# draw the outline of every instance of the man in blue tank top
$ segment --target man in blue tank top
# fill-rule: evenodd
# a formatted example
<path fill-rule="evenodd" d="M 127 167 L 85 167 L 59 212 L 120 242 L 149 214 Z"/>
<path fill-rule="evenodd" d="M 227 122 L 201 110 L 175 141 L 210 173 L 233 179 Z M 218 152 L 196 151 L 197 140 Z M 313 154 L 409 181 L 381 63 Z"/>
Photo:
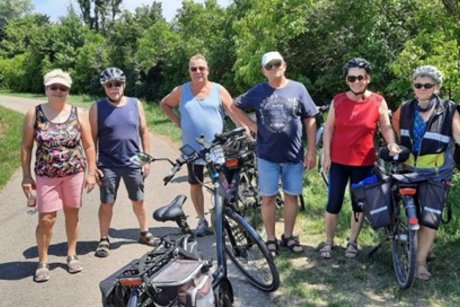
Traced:
<path fill-rule="evenodd" d="M 285 78 L 285 72 L 287 66 L 279 52 L 268 52 L 262 58 L 262 71 L 268 81 L 257 85 L 236 99 L 232 107 L 233 112 L 237 119 L 257 133 L 256 153 L 258 158 L 258 185 L 259 193 L 262 197 L 262 216 L 267 236 L 266 246 L 275 257 L 278 253 L 278 243 L 275 233 L 276 210 L 275 203 L 280 178 L 284 193 L 284 232 L 281 238 L 281 245 L 287 247 L 293 252 L 298 253 L 304 251 L 297 237 L 293 236 L 293 232 L 298 206 L 298 197 L 302 192 L 304 167 L 310 169 L 315 166 L 316 154 L 316 129 L 315 116 L 318 111 L 306 88 L 301 83 Z M 308 142 L 308 149 L 305 157 L 302 142 L 302 123 L 304 123 Z M 242 110 L 251 109 L 256 111 L 256 121 L 254 121 Z"/>
<path fill-rule="evenodd" d="M 124 92 L 126 81 L 126 76 L 119 68 L 111 67 L 104 70 L 100 76 L 100 82 L 104 89 L 107 97 L 93 104 L 89 112 L 93 139 L 98 153 L 98 166 L 100 177 L 100 198 L 101 202 L 99 210 L 100 241 L 95 252 L 96 257 L 108 257 L 110 245 L 108 237 L 109 228 L 120 180 L 123 179 L 137 219 L 140 229 L 139 243 L 153 246 L 154 239 L 148 228 L 147 216 L 144 201 L 144 179 L 149 173 L 151 165 L 147 164 L 141 168 L 129 158 L 142 151 L 150 155 L 150 134 L 146 122 L 143 107 L 138 99 L 124 96 Z"/>
<path fill-rule="evenodd" d="M 191 81 L 176 87 L 166 96 L 161 100 L 160 104 L 165 113 L 171 120 L 175 124 L 182 130 L 182 139 L 183 145 L 187 144 L 193 147 L 197 151 L 201 150 L 201 146 L 195 141 L 197 137 L 204 135 L 206 141 L 210 143 L 213 140 L 216 133 L 222 133 L 224 122 L 224 109 L 229 113 L 232 98 L 226 89 L 221 85 L 208 80 L 209 68 L 206 59 L 199 54 L 192 57 L 189 62 L 189 73 Z M 199 219 L 198 225 L 195 232 L 196 236 L 202 236 L 209 233 L 208 228 L 208 223 L 205 218 L 204 201 L 203 189 L 200 183 L 203 179 L 204 161 L 197 161 L 194 165 L 188 164 L 188 181 L 190 185 L 190 192 L 191 198 Z M 175 112 L 175 108 L 179 108 L 179 113 Z"/>

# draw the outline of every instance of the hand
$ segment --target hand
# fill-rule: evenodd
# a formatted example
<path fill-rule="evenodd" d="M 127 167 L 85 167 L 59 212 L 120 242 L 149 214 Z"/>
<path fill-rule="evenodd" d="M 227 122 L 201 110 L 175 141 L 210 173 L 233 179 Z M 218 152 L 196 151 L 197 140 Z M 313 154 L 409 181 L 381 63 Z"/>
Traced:
<path fill-rule="evenodd" d="M 87 174 L 85 177 L 84 188 L 86 188 L 88 194 L 89 193 L 94 189 L 94 188 L 98 179 L 97 180 L 98 174 Z"/>
<path fill-rule="evenodd" d="M 316 153 L 312 151 L 309 151 L 304 157 L 304 167 L 308 169 L 306 170 L 310 170 L 314 168 L 316 164 Z"/>
<path fill-rule="evenodd" d="M 322 163 L 322 169 L 325 174 L 328 174 L 330 170 L 331 160 L 329 155 L 324 155 L 324 153 L 323 152 Z"/>
<path fill-rule="evenodd" d="M 387 147 L 390 152 L 390 156 L 394 156 L 400 153 L 401 151 L 401 150 L 398 144 L 397 144 L 393 142 L 394 143 L 391 143 L 387 144 Z"/>
<path fill-rule="evenodd" d="M 143 166 L 143 177 L 145 178 L 149 175 L 150 171 L 150 164 L 146 164 L 144 165 Z"/>
<path fill-rule="evenodd" d="M 22 184 L 21 183 L 23 191 L 26 197 L 28 198 L 31 196 L 32 190 L 36 189 L 36 184 L 32 177 L 23 177 Z"/>

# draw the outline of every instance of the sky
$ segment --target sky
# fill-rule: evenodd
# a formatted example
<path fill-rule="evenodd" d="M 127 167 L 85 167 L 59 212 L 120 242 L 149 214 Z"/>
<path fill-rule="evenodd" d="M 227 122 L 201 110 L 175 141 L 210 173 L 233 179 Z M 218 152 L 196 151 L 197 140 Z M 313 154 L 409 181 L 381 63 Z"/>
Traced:
<path fill-rule="evenodd" d="M 51 17 L 51 21 L 58 21 L 60 17 L 67 15 L 67 7 L 71 2 L 79 14 L 79 8 L 77 0 L 33 0 L 34 11 L 40 13 L 45 14 Z M 156 2 L 161 2 L 162 6 L 163 14 L 167 21 L 171 21 L 175 17 L 177 9 L 181 7 L 182 0 L 156 0 Z M 135 8 L 144 5 L 151 5 L 154 0 L 122 0 L 122 9 L 127 9 L 133 12 Z M 232 0 L 217 0 L 218 4 L 222 6 L 228 6 Z M 203 0 L 194 0 L 198 3 L 203 3 Z"/>

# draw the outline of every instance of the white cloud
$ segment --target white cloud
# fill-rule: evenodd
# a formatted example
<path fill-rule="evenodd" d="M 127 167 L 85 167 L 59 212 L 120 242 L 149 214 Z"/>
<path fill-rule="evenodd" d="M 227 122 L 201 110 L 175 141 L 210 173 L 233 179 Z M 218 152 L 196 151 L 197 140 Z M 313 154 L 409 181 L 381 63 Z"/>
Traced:
<path fill-rule="evenodd" d="M 61 17 L 67 15 L 67 8 L 71 2 L 78 13 L 79 11 L 79 6 L 77 0 L 33 0 L 34 7 L 34 11 L 50 16 L 52 21 L 57 21 Z M 162 8 L 164 17 L 169 21 L 173 19 L 176 15 L 177 11 L 182 5 L 182 0 L 156 0 L 162 3 Z M 151 5 L 154 0 L 124 0 L 122 3 L 122 8 L 132 11 L 137 7 L 144 5 Z M 224 6 L 228 6 L 232 0 L 218 0 L 219 5 Z M 195 0 L 195 2 L 200 3 L 204 3 L 204 0 Z"/>

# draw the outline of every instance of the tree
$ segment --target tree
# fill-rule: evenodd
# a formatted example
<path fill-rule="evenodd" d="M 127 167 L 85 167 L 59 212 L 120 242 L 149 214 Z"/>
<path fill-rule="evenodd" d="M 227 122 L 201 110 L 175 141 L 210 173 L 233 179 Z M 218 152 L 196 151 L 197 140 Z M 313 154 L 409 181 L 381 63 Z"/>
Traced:
<path fill-rule="evenodd" d="M 85 23 L 92 29 L 99 31 L 105 32 L 109 27 L 115 23 L 115 20 L 118 14 L 121 12 L 120 7 L 122 0 L 78 0 L 79 5 L 82 13 L 82 18 Z"/>
<path fill-rule="evenodd" d="M 3 38 L 3 32 L 6 25 L 8 21 L 22 16 L 28 13 L 32 10 L 32 0 L 0 0 L 0 42 Z"/>

